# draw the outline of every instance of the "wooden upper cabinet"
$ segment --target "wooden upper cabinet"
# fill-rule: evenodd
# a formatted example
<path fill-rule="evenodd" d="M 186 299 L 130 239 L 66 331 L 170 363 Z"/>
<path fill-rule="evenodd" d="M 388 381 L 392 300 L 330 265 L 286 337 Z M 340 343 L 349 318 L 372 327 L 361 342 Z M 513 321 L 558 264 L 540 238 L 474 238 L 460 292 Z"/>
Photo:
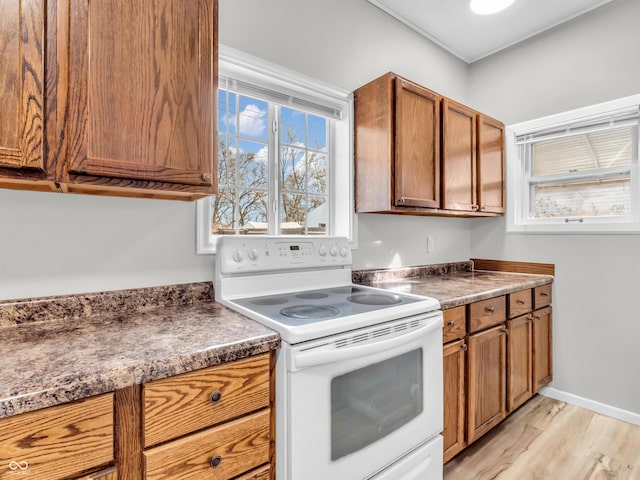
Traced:
<path fill-rule="evenodd" d="M 62 181 L 70 191 L 140 194 L 140 190 L 147 191 L 143 196 L 178 196 L 193 198 L 215 193 L 217 176 L 214 159 L 216 126 L 217 0 L 174 1 L 170 0 L 149 0 L 142 2 L 123 0 L 68 0 L 70 8 L 68 113 L 66 126 L 68 143 L 67 157 L 62 170 Z"/>
<path fill-rule="evenodd" d="M 355 93 L 355 191 L 357 212 L 399 213 L 418 212 L 425 208 L 438 208 L 440 204 L 440 163 L 439 158 L 440 138 L 440 96 L 390 72 L 358 89 Z"/>
<path fill-rule="evenodd" d="M 395 152 L 395 205 L 440 208 L 440 145 L 439 134 L 441 97 L 435 93 L 402 79 L 396 79 L 395 85 L 396 107 Z"/>
<path fill-rule="evenodd" d="M 504 212 L 503 179 L 502 124 L 471 109 L 390 72 L 355 90 L 355 192 L 357 212 L 452 216 L 497 216 Z"/>
<path fill-rule="evenodd" d="M 447 99 L 443 103 L 442 169 L 443 173 L 443 208 L 453 210 L 478 211 L 476 187 L 476 112 L 470 108 Z"/>
<path fill-rule="evenodd" d="M 477 117 L 477 191 L 479 208 L 481 212 L 504 213 L 505 209 L 504 196 L 504 124 L 480 113 Z"/>
<path fill-rule="evenodd" d="M 45 0 L 0 0 L 0 175 L 8 180 L 0 179 L 0 185 L 5 186 L 12 181 L 18 181 L 17 177 L 45 178 L 44 139 L 44 123 L 45 105 L 44 101 L 45 65 Z"/>

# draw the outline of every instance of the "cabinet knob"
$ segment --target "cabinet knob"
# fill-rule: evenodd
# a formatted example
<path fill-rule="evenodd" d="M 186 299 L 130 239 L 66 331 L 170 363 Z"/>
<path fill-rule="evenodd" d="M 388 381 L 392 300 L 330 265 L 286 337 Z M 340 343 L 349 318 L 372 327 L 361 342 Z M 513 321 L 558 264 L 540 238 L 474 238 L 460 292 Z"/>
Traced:
<path fill-rule="evenodd" d="M 495 312 L 495 308 L 493 307 L 488 307 L 487 306 L 486 311 L 490 313 L 494 313 Z"/>
<path fill-rule="evenodd" d="M 536 315 L 533 317 L 537 320 L 541 319 L 540 318 L 538 315 Z"/>
<path fill-rule="evenodd" d="M 400 199 L 400 203 L 405 203 L 405 197 L 401 197 Z"/>
<path fill-rule="evenodd" d="M 479 206 L 474 204 L 474 205 L 471 206 L 472 210 L 477 211 L 479 208 Z"/>
<path fill-rule="evenodd" d="M 465 343 L 463 343 L 461 347 L 464 352 L 465 350 L 465 353 L 468 349 L 468 345 Z"/>
<path fill-rule="evenodd" d="M 201 177 L 203 181 L 210 182 L 211 182 L 212 178 L 212 174 L 207 172 L 206 173 L 202 173 Z"/>
<path fill-rule="evenodd" d="M 448 324 L 448 326 L 451 327 L 455 326 L 455 321 L 451 320 L 453 321 L 449 321 Z"/>
<path fill-rule="evenodd" d="M 525 301 L 520 299 L 519 299 L 515 301 L 517 302 L 516 303 L 524 305 L 525 303 Z"/>
<path fill-rule="evenodd" d="M 215 391 L 210 394 L 209 399 L 211 403 L 216 403 L 220 401 L 222 396 L 222 393 L 219 391 Z"/>
<path fill-rule="evenodd" d="M 209 462 L 211 468 L 215 468 L 220 465 L 220 464 L 222 461 L 222 459 L 220 455 L 216 455 L 212 456 Z"/>
<path fill-rule="evenodd" d="M 543 297 L 548 297 L 548 293 L 544 292 L 542 292 L 539 294 Z"/>

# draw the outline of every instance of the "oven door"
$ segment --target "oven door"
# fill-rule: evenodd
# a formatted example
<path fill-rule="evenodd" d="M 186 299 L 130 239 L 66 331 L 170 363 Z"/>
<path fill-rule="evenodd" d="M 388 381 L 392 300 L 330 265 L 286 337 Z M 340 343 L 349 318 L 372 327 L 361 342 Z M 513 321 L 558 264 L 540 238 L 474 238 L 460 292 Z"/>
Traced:
<path fill-rule="evenodd" d="M 384 469 L 442 431 L 442 315 L 440 311 L 394 321 L 294 346 L 288 347 L 287 366 L 286 429 L 277 440 L 286 442 L 285 465 L 279 465 L 288 471 L 285 475 L 278 475 L 278 479 L 299 480 L 354 480 L 364 479 Z M 432 478 L 441 478 L 442 466 L 440 462 L 437 475 Z"/>

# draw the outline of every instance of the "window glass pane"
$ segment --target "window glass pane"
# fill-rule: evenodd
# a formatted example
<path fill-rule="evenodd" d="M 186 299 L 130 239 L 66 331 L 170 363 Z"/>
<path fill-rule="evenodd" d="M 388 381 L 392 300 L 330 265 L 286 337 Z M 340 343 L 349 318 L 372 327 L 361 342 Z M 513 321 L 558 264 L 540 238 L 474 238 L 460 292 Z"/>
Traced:
<path fill-rule="evenodd" d="M 630 177 L 612 179 L 539 185 L 532 187 L 532 194 L 533 218 L 552 218 L 610 216 L 625 216 L 631 214 L 631 186 Z"/>
<path fill-rule="evenodd" d="M 633 151 L 632 145 L 633 137 L 633 130 L 630 126 L 613 130 L 576 135 L 534 143 L 532 147 L 533 163 L 533 175 L 538 176 L 616 167 L 627 166 L 631 164 Z"/>
<path fill-rule="evenodd" d="M 307 173 L 308 191 L 316 193 L 327 193 L 327 159 L 326 155 L 315 152 L 308 152 L 307 157 L 308 158 L 307 165 Z"/>
<path fill-rule="evenodd" d="M 236 104 L 237 96 L 235 93 L 219 90 L 218 95 L 218 129 L 220 133 L 236 134 L 236 111 L 237 113 Z"/>
<path fill-rule="evenodd" d="M 234 138 L 221 135 L 218 138 L 218 171 L 219 187 L 228 187 L 235 184 L 235 154 L 237 150 Z"/>
<path fill-rule="evenodd" d="M 238 172 L 238 183 L 243 186 L 264 189 L 268 189 L 268 145 L 261 143 L 244 140 L 240 142 L 240 150 L 237 156 Z"/>
<path fill-rule="evenodd" d="M 280 150 L 280 157 L 279 162 L 280 168 L 279 177 L 280 179 L 279 184 L 281 189 L 291 192 L 306 192 L 306 173 L 305 150 L 289 146 L 282 146 Z"/>
<path fill-rule="evenodd" d="M 300 111 L 284 107 L 280 108 L 280 140 L 281 144 L 295 145 L 304 147 L 306 144 L 306 137 L 305 133 L 306 125 L 306 114 Z"/>
<path fill-rule="evenodd" d="M 266 234 L 268 230 L 268 211 L 267 204 L 268 195 L 267 191 L 253 190 L 239 190 L 237 194 L 237 205 L 238 225 L 241 234 Z"/>
<path fill-rule="evenodd" d="M 308 211 L 306 217 L 307 234 L 327 234 L 328 232 L 327 227 L 329 223 L 329 206 L 327 197 L 315 196 L 310 196 L 308 199 Z"/>
<path fill-rule="evenodd" d="M 324 118 L 312 115 L 308 115 L 308 148 L 324 151 L 327 151 L 327 120 Z"/>
<path fill-rule="evenodd" d="M 215 196 L 211 197 L 211 207 L 212 214 L 211 231 L 213 235 L 228 234 L 235 234 L 234 213 L 233 207 L 235 198 L 235 191 L 227 188 L 219 188 L 219 193 Z"/>
<path fill-rule="evenodd" d="M 266 141 L 268 136 L 268 131 L 267 127 L 268 119 L 268 106 L 267 102 L 248 97 L 241 96 L 239 103 L 239 134 L 245 137 L 249 137 Z"/>
<path fill-rule="evenodd" d="M 281 233 L 286 234 L 303 234 L 304 232 L 306 213 L 306 196 L 303 194 L 282 194 L 280 197 L 280 223 Z"/>
<path fill-rule="evenodd" d="M 357 451 L 383 438 L 418 416 L 423 410 L 423 393 L 422 350 L 415 350 L 348 373 L 333 379 L 331 383 L 331 459 L 334 461 L 344 456 Z"/>

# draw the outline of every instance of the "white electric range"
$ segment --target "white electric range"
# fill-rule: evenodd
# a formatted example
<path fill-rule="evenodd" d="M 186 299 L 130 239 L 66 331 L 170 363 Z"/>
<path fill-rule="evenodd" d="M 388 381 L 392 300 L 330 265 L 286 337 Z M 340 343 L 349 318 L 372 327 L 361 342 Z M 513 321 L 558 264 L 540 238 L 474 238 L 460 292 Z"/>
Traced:
<path fill-rule="evenodd" d="M 217 245 L 215 292 L 217 301 L 275 330 L 282 336 L 283 345 L 276 355 L 276 479 L 281 480 L 366 480 L 440 480 L 442 475 L 442 405 L 442 315 L 438 301 L 432 298 L 398 293 L 351 283 L 351 254 L 347 239 L 334 237 L 270 237 L 232 236 L 220 238 Z"/>

